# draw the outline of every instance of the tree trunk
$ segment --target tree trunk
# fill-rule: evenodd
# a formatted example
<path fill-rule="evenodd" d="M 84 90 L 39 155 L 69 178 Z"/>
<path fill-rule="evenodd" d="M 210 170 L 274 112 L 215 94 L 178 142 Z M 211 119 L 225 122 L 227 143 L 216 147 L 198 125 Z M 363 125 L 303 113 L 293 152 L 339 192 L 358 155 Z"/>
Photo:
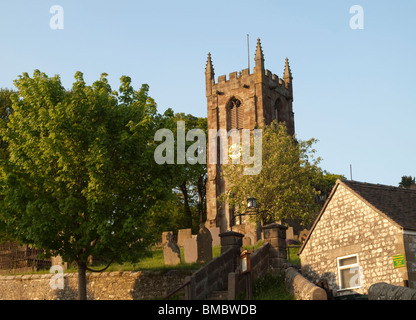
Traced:
<path fill-rule="evenodd" d="M 184 199 L 184 208 L 185 220 L 187 224 L 188 228 L 192 228 L 192 213 L 189 204 L 189 199 L 188 192 L 186 184 L 186 180 L 185 182 L 181 184 L 180 188 L 182 192 Z"/>
<path fill-rule="evenodd" d="M 197 187 L 198 191 L 198 197 L 199 197 L 198 201 L 199 219 L 200 219 L 199 223 L 201 224 L 204 222 L 206 213 L 206 205 L 204 205 L 204 201 L 206 197 L 206 181 L 207 175 L 204 173 L 198 177 Z"/>
<path fill-rule="evenodd" d="M 86 271 L 86 267 L 87 267 L 86 263 L 82 262 L 78 262 L 78 300 L 87 300 L 87 288 Z"/>

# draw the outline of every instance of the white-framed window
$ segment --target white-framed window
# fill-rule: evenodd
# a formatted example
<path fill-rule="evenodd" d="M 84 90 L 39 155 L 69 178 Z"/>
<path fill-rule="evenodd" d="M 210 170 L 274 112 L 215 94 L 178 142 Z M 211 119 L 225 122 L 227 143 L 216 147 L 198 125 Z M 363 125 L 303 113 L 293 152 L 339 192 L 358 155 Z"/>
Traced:
<path fill-rule="evenodd" d="M 344 290 L 361 288 L 362 284 L 362 269 L 359 265 L 358 254 L 354 254 L 350 255 L 337 258 L 338 275 L 339 283 L 340 290 Z"/>

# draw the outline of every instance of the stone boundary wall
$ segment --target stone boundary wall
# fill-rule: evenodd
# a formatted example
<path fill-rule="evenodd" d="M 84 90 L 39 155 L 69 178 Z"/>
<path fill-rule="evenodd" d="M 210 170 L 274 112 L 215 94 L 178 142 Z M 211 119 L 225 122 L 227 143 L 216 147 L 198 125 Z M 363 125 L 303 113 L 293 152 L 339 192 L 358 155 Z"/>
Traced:
<path fill-rule="evenodd" d="M 285 271 L 285 281 L 286 289 L 292 294 L 293 294 L 296 300 L 327 300 L 327 295 L 324 289 L 317 286 L 312 283 L 302 276 L 296 269 L 292 267 L 288 267 Z"/>
<path fill-rule="evenodd" d="M 269 263 L 269 251 L 271 247 L 269 243 L 263 245 L 252 254 L 250 255 L 251 267 L 250 278 L 251 276 L 251 284 L 255 280 L 263 276 L 270 270 Z M 228 278 L 228 300 L 233 300 L 237 299 L 239 295 L 244 293 L 246 290 L 246 275 L 240 274 L 240 269 L 236 272 L 229 273 Z"/>
<path fill-rule="evenodd" d="M 370 286 L 368 294 L 368 300 L 416 300 L 416 289 L 406 287 L 396 286 L 382 282 L 381 283 L 377 283 Z"/>
<path fill-rule="evenodd" d="M 251 274 L 252 280 L 255 280 L 265 275 L 269 269 L 269 254 L 271 247 L 269 243 L 267 243 L 263 245 L 250 256 L 251 266 Z"/>
<path fill-rule="evenodd" d="M 141 300 L 160 299 L 179 286 L 184 283 L 185 278 L 192 273 L 189 271 L 169 270 L 171 271 L 151 271 L 117 272 L 87 273 L 87 299 L 92 300 Z M 64 289 L 51 289 L 50 282 L 53 274 L 35 275 L 0 276 L 0 300 L 76 300 L 78 295 L 78 275 L 75 273 L 64 273 Z"/>
<path fill-rule="evenodd" d="M 287 227 L 281 225 L 277 223 L 272 223 L 267 225 L 263 226 L 264 244 L 258 249 L 250 255 L 251 267 L 250 278 L 251 276 L 251 285 L 257 279 L 262 277 L 269 271 L 274 273 L 282 271 L 284 266 L 287 264 L 286 241 L 286 233 Z M 228 284 L 228 300 L 234 300 L 241 294 L 246 291 L 246 275 L 242 275 L 238 269 L 236 272 L 229 273 Z"/>
<path fill-rule="evenodd" d="M 199 300 L 207 298 L 213 291 L 224 290 L 228 284 L 228 274 L 234 271 L 234 263 L 236 252 L 235 248 L 229 248 L 229 249 L 201 268 L 190 276 L 186 278 L 186 281 L 190 281 L 190 284 L 186 299 L 189 300 Z"/>

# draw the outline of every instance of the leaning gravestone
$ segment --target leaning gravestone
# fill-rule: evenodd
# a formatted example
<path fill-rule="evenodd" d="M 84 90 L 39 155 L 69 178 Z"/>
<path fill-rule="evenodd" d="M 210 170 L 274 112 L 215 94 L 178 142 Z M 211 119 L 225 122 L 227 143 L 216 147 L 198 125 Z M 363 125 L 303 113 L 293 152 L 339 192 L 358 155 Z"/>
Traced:
<path fill-rule="evenodd" d="M 203 263 L 208 262 L 212 260 L 212 237 L 210 231 L 202 224 L 201 224 L 197 237 L 197 251 L 198 255 L 197 262 L 199 263 Z"/>
<path fill-rule="evenodd" d="M 306 229 L 305 229 L 301 231 L 299 235 L 299 241 L 301 241 L 303 243 L 306 239 L 308 237 L 309 231 Z"/>
<path fill-rule="evenodd" d="M 192 232 L 190 228 L 188 229 L 179 229 L 178 232 L 178 246 L 183 246 L 183 244 L 184 240 L 188 239 L 192 237 Z"/>
<path fill-rule="evenodd" d="M 287 230 L 286 231 L 286 239 L 291 239 L 295 240 L 294 230 L 292 226 L 289 226 Z"/>
<path fill-rule="evenodd" d="M 166 234 L 166 241 L 163 246 L 163 250 L 164 260 L 165 265 L 175 265 L 180 264 L 181 260 L 180 255 L 180 250 L 176 243 L 173 240 L 173 234 L 170 232 Z"/>
<path fill-rule="evenodd" d="M 172 231 L 167 231 L 162 233 L 162 238 L 161 245 L 163 246 L 168 242 L 167 238 L 169 234 L 172 234 Z"/>
<path fill-rule="evenodd" d="M 193 263 L 197 262 L 198 253 L 197 246 L 196 238 L 194 237 L 190 237 L 192 238 L 186 239 L 183 241 L 184 255 L 184 259 L 186 263 Z"/>

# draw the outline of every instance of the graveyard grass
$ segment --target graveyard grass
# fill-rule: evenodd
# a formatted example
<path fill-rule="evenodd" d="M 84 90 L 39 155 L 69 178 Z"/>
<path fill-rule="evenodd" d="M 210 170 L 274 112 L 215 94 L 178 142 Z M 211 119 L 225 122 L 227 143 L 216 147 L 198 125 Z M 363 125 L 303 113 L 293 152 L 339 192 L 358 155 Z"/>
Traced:
<path fill-rule="evenodd" d="M 186 270 L 196 270 L 200 268 L 204 264 L 192 263 L 185 263 L 184 256 L 183 247 L 180 248 L 181 252 L 181 263 L 177 265 L 164 265 L 163 248 L 161 247 L 155 247 L 152 251 L 150 256 L 143 259 L 136 263 L 131 263 L 127 262 L 122 264 L 114 263 L 109 266 L 106 272 L 119 271 L 142 271 L 146 270 L 161 271 L 166 270 L 166 271 L 175 269 Z M 213 246 L 213 258 L 220 255 L 221 247 L 219 246 Z M 98 265 L 91 268 L 95 269 L 99 269 L 105 266 L 103 265 Z M 67 272 L 77 272 L 69 268 L 68 268 Z"/>
<path fill-rule="evenodd" d="M 288 246 L 288 256 L 287 258 L 289 263 L 301 266 L 300 258 L 297 254 L 300 248 L 300 246 Z"/>
<path fill-rule="evenodd" d="M 204 264 L 192 263 L 185 263 L 184 256 L 183 247 L 180 248 L 181 252 L 181 264 L 177 265 L 164 265 L 163 248 L 161 247 L 154 247 L 150 256 L 143 259 L 136 263 L 127 262 L 122 264 L 114 263 L 109 266 L 105 271 L 107 272 L 118 271 L 139 271 L 150 270 L 158 271 L 178 269 L 185 270 L 197 270 Z M 299 247 L 289 247 L 289 252 L 288 259 L 290 263 L 300 265 L 300 260 L 297 254 Z M 220 256 L 221 246 L 213 246 L 213 258 Z M 264 243 L 260 242 L 256 246 L 242 247 L 245 249 L 254 251 Z M 72 272 L 77 272 L 76 268 L 69 267 L 65 272 L 69 273 Z M 104 265 L 96 265 L 91 268 L 98 270 L 106 266 Z M 35 272 L 28 272 L 31 273 L 49 273 L 49 270 L 42 270 Z"/>

